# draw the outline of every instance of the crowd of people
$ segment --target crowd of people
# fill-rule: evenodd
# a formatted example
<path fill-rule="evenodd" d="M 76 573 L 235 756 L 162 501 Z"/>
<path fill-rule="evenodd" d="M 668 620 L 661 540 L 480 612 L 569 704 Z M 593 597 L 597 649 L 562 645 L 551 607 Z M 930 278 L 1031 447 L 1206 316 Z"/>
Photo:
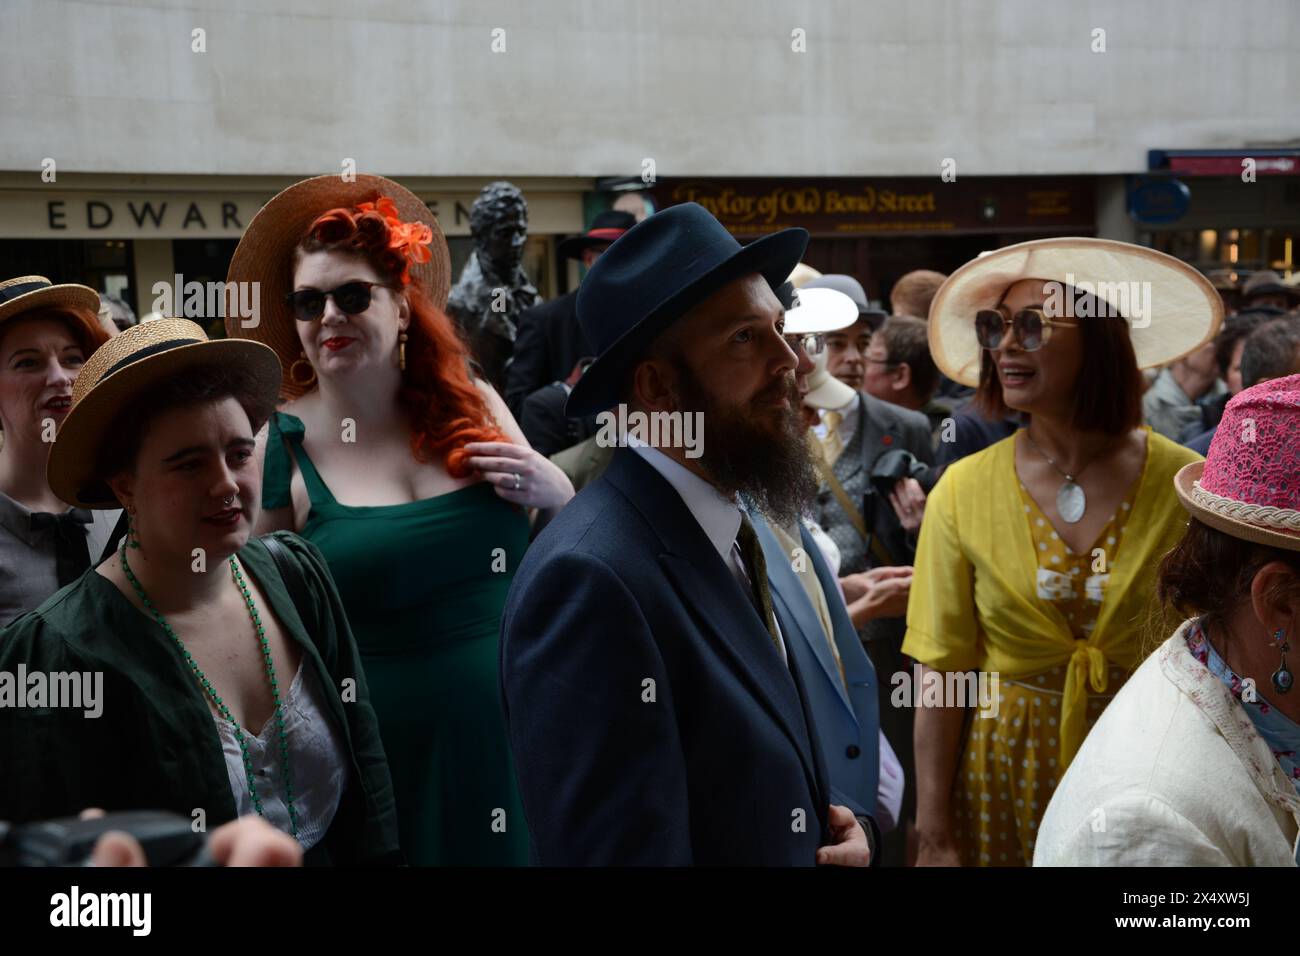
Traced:
<path fill-rule="evenodd" d="M 28 275 L 0 283 L 0 821 L 21 823 L 102 810 L 165 809 L 266 845 L 275 862 L 441 865 L 1062 865 L 1295 864 L 1300 815 L 1300 711 L 1287 656 L 1300 627 L 1300 287 L 1262 272 L 1228 295 L 1186 263 L 1146 248 L 1098 238 L 1047 238 L 991 250 L 948 275 L 921 269 L 898 278 L 883 309 L 852 275 L 821 274 L 803 262 L 808 233 L 789 228 L 741 246 L 704 208 L 688 202 L 641 219 L 611 209 L 559 248 L 586 268 L 577 291 L 523 310 L 515 338 L 467 334 L 449 314 L 450 254 L 435 216 L 405 187 L 376 175 L 306 179 L 279 193 L 247 226 L 226 280 L 261 288 L 260 322 L 229 315 L 219 338 L 188 318 L 149 317 L 83 286 Z M 102 714 L 53 699 L 62 675 L 102 674 Z M 666 424 L 657 442 L 599 427 L 614 408 Z M 688 415 L 703 423 L 698 443 L 680 441 Z M 136 861 L 134 848 L 108 845 L 100 857 Z"/>

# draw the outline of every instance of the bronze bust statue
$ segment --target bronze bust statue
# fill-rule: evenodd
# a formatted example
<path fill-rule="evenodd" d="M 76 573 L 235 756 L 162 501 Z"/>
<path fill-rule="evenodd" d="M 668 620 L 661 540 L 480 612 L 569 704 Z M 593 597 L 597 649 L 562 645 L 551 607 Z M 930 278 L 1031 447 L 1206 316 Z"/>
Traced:
<path fill-rule="evenodd" d="M 504 393 L 507 366 L 512 355 L 519 315 L 539 301 L 538 292 L 522 269 L 522 256 L 527 234 L 527 205 L 521 191 L 508 181 L 496 181 L 485 186 L 471 207 L 470 226 L 475 242 L 475 251 L 449 295 L 447 309 L 460 328 L 483 378 Z"/>

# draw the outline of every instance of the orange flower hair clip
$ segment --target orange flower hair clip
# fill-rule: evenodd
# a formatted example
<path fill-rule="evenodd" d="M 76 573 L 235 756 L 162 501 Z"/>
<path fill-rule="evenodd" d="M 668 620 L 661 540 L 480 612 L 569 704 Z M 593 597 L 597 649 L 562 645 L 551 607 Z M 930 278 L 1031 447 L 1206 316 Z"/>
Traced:
<path fill-rule="evenodd" d="M 432 257 L 429 247 L 433 238 L 432 230 L 427 224 L 420 222 L 403 223 L 400 217 L 395 203 L 390 197 L 381 197 L 375 201 L 360 203 L 356 208 L 361 213 L 373 211 L 379 213 L 385 220 L 389 228 L 389 247 L 403 255 L 406 261 L 401 278 L 402 286 L 408 285 L 410 281 L 410 263 L 428 263 Z"/>

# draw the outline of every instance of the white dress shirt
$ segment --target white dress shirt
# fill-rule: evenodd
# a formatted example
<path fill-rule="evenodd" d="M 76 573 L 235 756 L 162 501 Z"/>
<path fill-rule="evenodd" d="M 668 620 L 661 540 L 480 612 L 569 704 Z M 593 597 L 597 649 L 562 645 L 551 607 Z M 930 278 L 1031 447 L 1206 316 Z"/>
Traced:
<path fill-rule="evenodd" d="M 753 588 L 736 537 L 741 524 L 741 510 L 737 501 L 727 499 L 713 486 L 658 449 L 636 441 L 629 435 L 626 440 L 628 446 L 672 485 L 711 543 L 747 595 L 753 594 Z M 777 642 L 783 662 L 788 665 L 788 656 L 780 626 L 773 610 L 773 619 L 777 632 Z"/>
<path fill-rule="evenodd" d="M 836 412 L 841 416 L 837 429 L 841 438 L 843 445 L 847 446 L 852 439 L 856 428 L 856 421 L 860 408 L 859 396 L 856 394 L 847 404 L 836 409 L 818 409 L 819 422 L 812 427 L 819 440 L 824 441 L 827 435 L 828 429 L 825 419 L 828 412 Z"/>

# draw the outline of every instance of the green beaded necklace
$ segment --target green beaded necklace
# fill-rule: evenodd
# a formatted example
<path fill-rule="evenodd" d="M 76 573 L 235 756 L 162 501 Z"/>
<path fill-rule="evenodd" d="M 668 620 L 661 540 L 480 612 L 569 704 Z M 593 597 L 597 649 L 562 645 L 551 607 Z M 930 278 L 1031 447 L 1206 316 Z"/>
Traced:
<path fill-rule="evenodd" d="M 212 699 L 220 716 L 230 722 L 241 751 L 252 802 L 259 816 L 265 816 L 261 799 L 257 792 L 252 764 L 243 733 L 229 708 L 222 700 L 193 657 L 168 623 L 152 604 L 127 562 L 125 541 L 119 553 L 125 575 L 143 605 L 180 650 L 202 688 Z M 296 838 L 298 834 L 298 823 L 293 801 L 293 791 L 288 756 L 287 733 L 285 729 L 282 704 L 268 640 L 255 603 L 233 556 L 228 559 L 234 581 L 241 592 L 260 641 L 261 648 L 275 703 L 274 717 L 278 732 L 283 777 L 285 782 L 286 804 L 290 820 L 291 834 Z"/>

